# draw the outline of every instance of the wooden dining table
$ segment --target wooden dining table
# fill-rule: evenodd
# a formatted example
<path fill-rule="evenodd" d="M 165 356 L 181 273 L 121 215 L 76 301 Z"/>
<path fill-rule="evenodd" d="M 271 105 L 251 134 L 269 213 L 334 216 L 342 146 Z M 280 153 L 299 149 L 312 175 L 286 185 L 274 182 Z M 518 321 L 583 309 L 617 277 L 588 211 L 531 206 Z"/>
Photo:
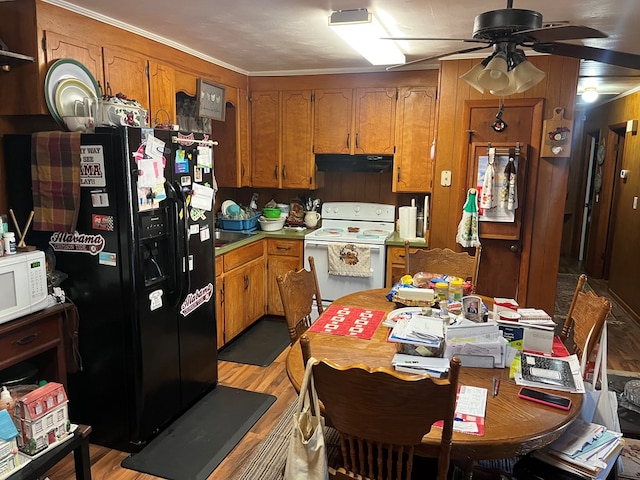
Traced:
<path fill-rule="evenodd" d="M 582 407 L 582 394 L 551 392 L 572 398 L 572 405 L 569 412 L 519 398 L 517 394 L 520 388 L 509 376 L 509 368 L 475 368 L 462 366 L 460 373 L 459 384 L 486 388 L 488 391 L 485 416 L 485 431 L 483 436 L 454 432 L 451 457 L 464 462 L 511 457 L 526 454 L 550 443 L 562 434 L 571 422 L 578 417 Z M 328 359 L 338 364 L 347 365 L 362 363 L 370 367 L 386 367 L 393 370 L 392 357 L 397 351 L 397 344 L 386 340 L 389 328 L 380 324 L 370 340 L 309 331 L 305 334 L 310 338 L 311 354 L 318 359 Z M 387 289 L 375 289 L 352 293 L 335 300 L 332 304 L 389 312 L 398 307 L 386 299 Z M 287 358 L 286 368 L 289 378 L 295 389 L 299 392 L 304 372 L 300 340 L 292 346 Z M 422 444 L 417 450 L 418 455 L 433 456 L 440 442 L 440 429 L 434 428 L 423 437 Z M 494 378 L 500 380 L 498 395 L 494 397 L 492 389 Z"/>

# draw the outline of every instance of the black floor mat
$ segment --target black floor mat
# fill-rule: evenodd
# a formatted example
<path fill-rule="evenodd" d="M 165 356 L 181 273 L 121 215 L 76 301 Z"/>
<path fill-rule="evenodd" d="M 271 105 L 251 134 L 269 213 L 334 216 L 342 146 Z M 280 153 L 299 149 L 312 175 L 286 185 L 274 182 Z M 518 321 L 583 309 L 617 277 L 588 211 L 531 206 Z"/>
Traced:
<path fill-rule="evenodd" d="M 222 386 L 218 386 L 180 417 L 140 452 L 125 459 L 122 463 L 123 467 L 170 480 L 205 480 L 266 411 L 275 400 L 275 396 Z"/>
<path fill-rule="evenodd" d="M 290 343 L 286 321 L 283 319 L 277 318 L 263 317 L 222 350 L 218 356 L 219 360 L 263 366 L 268 366 Z"/>

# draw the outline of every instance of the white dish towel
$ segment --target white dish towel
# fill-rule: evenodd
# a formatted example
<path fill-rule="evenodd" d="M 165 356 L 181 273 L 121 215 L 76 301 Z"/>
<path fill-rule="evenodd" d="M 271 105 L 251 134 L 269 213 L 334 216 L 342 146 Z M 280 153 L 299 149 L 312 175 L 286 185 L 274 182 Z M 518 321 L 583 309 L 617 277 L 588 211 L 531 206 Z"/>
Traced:
<path fill-rule="evenodd" d="M 370 248 L 368 245 L 361 245 L 349 243 L 328 243 L 328 270 L 330 275 L 360 277 L 370 277 L 372 274 Z"/>

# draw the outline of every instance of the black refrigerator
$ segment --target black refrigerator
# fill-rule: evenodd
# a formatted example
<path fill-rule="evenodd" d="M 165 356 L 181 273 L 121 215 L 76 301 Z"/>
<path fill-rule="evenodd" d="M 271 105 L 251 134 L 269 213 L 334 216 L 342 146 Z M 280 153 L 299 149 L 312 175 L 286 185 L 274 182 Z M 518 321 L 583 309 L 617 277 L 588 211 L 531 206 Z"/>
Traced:
<path fill-rule="evenodd" d="M 30 231 L 26 242 L 48 252 L 48 259 L 58 276 L 68 276 L 60 285 L 80 312 L 75 362 L 79 368 L 68 376 L 70 421 L 92 425 L 91 442 L 134 453 L 217 384 L 217 347 L 216 343 L 213 194 L 215 187 L 213 172 L 213 143 L 204 135 L 165 130 L 115 127 L 96 129 L 95 133 L 81 135 L 81 187 L 79 216 L 75 233 Z M 17 218 L 26 220 L 32 208 L 31 135 L 5 135 L 4 142 L 8 201 Z"/>

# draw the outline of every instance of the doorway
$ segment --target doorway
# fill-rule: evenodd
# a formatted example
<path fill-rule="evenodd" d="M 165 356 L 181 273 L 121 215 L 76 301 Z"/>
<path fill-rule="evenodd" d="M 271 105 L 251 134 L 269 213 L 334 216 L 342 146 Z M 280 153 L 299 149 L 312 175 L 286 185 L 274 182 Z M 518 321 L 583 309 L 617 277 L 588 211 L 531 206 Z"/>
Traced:
<path fill-rule="evenodd" d="M 588 274 L 594 278 L 601 278 L 608 279 L 610 266 L 616 210 L 616 186 L 624 150 L 625 130 L 625 125 L 616 125 L 610 127 L 606 134 L 599 137 L 593 136 L 595 150 L 593 160 L 589 162 L 590 168 L 587 178 L 585 201 L 585 212 L 588 216 L 586 220 L 582 222 L 582 235 L 585 239 L 583 252 L 584 256 L 584 267 Z"/>

